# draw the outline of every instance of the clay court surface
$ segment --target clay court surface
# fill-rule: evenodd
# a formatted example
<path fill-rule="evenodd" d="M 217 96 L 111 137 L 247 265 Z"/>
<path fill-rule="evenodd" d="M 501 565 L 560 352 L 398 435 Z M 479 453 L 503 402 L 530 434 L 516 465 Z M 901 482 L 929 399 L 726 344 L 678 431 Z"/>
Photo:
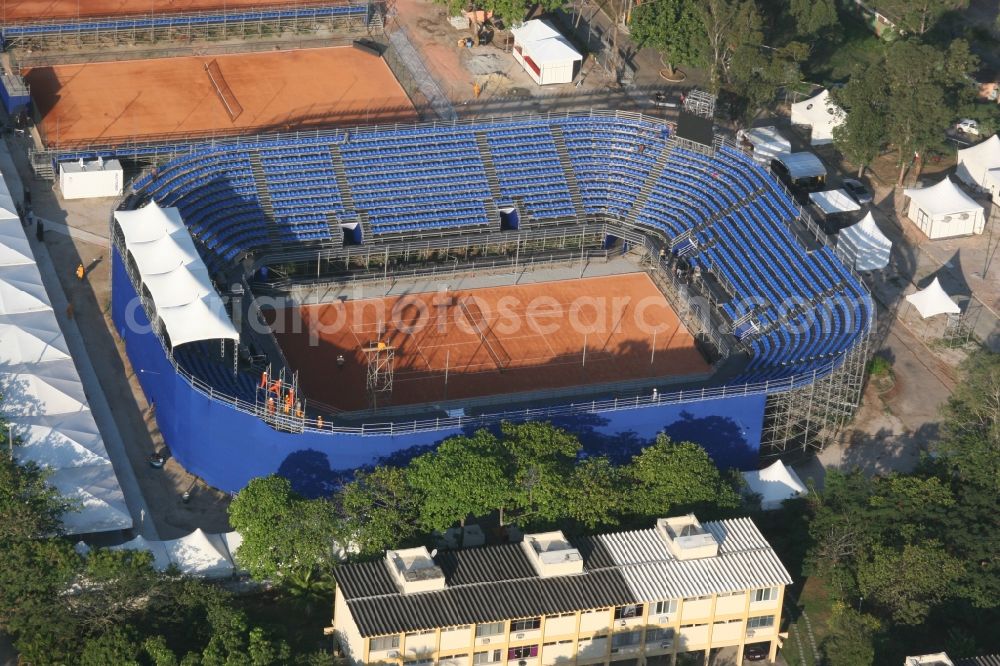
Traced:
<path fill-rule="evenodd" d="M 129 0 L 1 0 L 3 11 L 3 21 L 8 22 L 20 22 L 50 19 L 87 18 L 91 17 L 129 15 L 154 13 L 161 14 L 223 9 L 233 10 L 260 7 L 272 7 L 305 4 L 302 0 L 153 0 L 149 1 Z"/>
<path fill-rule="evenodd" d="M 28 70 L 26 77 L 42 118 L 41 129 L 49 147 L 148 139 L 295 130 L 312 127 L 416 120 L 416 113 L 402 88 L 381 58 L 350 47 L 312 49 L 217 56 L 170 58 L 45 67 Z M 220 91 L 206 67 L 217 62 L 215 80 L 229 89 Z"/>
<path fill-rule="evenodd" d="M 299 371 L 303 395 L 344 410 L 369 407 L 366 386 L 367 362 L 364 348 L 380 339 L 395 350 L 393 406 L 660 376 L 707 375 L 709 367 L 661 293 L 644 273 L 507 287 L 439 292 L 284 309 L 278 313 L 274 332 L 291 366 Z M 337 365 L 338 354 L 345 357 L 343 368 Z"/>

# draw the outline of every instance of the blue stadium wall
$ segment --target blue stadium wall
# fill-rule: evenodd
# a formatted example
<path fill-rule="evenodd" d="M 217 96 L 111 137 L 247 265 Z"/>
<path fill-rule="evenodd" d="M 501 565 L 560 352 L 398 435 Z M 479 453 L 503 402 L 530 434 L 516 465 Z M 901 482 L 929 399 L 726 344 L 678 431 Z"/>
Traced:
<path fill-rule="evenodd" d="M 171 364 L 142 307 L 116 247 L 112 247 L 112 317 L 134 370 L 149 402 L 154 405 L 158 426 L 175 459 L 189 471 L 213 486 L 228 492 L 238 491 L 255 477 L 278 473 L 289 478 L 298 491 L 313 496 L 327 492 L 355 469 L 380 463 L 402 463 L 462 430 L 446 429 L 399 435 L 365 435 L 350 433 L 309 431 L 295 434 L 278 432 L 254 416 L 196 390 Z M 757 469 L 766 395 L 760 394 L 684 403 L 554 417 L 551 421 L 578 434 L 588 454 L 605 454 L 621 462 L 653 440 L 659 432 L 702 444 L 721 468 Z"/>

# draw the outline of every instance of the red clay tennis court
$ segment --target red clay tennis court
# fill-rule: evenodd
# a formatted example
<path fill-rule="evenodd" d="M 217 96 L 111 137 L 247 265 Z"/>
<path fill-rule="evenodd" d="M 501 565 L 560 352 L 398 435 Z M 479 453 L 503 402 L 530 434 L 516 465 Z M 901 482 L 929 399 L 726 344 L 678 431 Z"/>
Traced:
<path fill-rule="evenodd" d="M 381 341 L 394 349 L 394 385 L 389 404 L 401 405 L 664 376 L 706 376 L 709 366 L 665 299 L 645 273 L 633 274 L 460 291 L 447 291 L 283 309 L 276 316 L 275 335 L 292 368 L 298 370 L 300 387 L 305 396 L 344 410 L 369 407 L 366 387 L 367 359 L 364 348 Z M 337 357 L 343 355 L 346 362 L 338 368 Z"/>
<path fill-rule="evenodd" d="M 101 63 L 62 65 L 29 69 L 25 75 L 42 118 L 41 130 L 48 147 L 68 147 L 99 143 L 295 130 L 324 126 L 413 121 L 418 117 L 408 97 L 381 57 L 348 46 L 258 53 L 135 60 Z"/>
<path fill-rule="evenodd" d="M 0 0 L 2 4 L 2 20 L 7 23 L 52 19 L 69 19 L 144 14 L 167 14 L 222 9 L 227 10 L 307 4 L 300 0 L 98 0 Z"/>

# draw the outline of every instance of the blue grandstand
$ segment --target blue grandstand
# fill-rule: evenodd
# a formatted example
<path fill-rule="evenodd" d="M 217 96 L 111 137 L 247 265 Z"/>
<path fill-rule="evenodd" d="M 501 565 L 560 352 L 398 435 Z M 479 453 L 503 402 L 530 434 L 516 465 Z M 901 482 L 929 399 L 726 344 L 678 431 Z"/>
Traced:
<path fill-rule="evenodd" d="M 657 232 L 690 263 L 714 275 L 732 296 L 720 309 L 753 356 L 738 382 L 780 379 L 830 366 L 868 332 L 873 310 L 865 289 L 828 247 L 809 251 L 791 230 L 801 211 L 784 189 L 757 163 L 731 146 L 721 145 L 712 157 L 675 147 L 664 124 L 640 117 L 571 116 L 563 118 L 507 121 L 476 125 L 428 126 L 337 132 L 303 138 L 196 149 L 135 182 L 136 192 L 161 204 L 180 208 L 209 265 L 218 268 L 246 256 L 278 247 L 328 246 L 341 243 L 343 225 L 361 224 L 364 241 L 375 245 L 403 237 L 455 234 L 501 229 L 497 209 L 517 206 L 522 225 L 574 225 L 583 214 Z M 582 212 L 574 204 L 573 189 L 578 189 Z"/>

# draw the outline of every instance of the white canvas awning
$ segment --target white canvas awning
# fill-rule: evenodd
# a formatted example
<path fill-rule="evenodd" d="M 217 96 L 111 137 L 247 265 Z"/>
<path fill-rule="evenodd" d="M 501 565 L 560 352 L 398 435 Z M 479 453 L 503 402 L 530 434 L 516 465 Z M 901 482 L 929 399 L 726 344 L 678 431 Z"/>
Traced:
<path fill-rule="evenodd" d="M 853 200 L 845 190 L 840 189 L 810 193 L 809 197 L 816 206 L 826 215 L 853 212 L 860 210 L 860 206 Z"/>
<path fill-rule="evenodd" d="M 20 221 L 17 217 L 0 220 L 0 266 L 10 266 L 24 264 L 34 264 L 34 257 Z"/>
<path fill-rule="evenodd" d="M 810 152 L 805 151 L 793 153 L 785 152 L 780 153 L 775 156 L 788 170 L 790 176 L 793 180 L 797 180 L 801 178 L 811 178 L 822 177 L 826 175 L 826 169 L 821 160 L 814 154 Z"/>
<path fill-rule="evenodd" d="M 63 514 L 63 528 L 69 534 L 84 534 L 129 529 L 133 523 L 115 472 L 88 404 L 87 396 L 54 312 L 28 240 L 14 210 L 13 202 L 5 182 L 0 178 L 0 394 L 3 398 L 3 410 L 11 425 L 12 434 L 22 443 L 14 451 L 18 461 L 32 461 L 50 471 L 49 482 L 64 496 L 75 502 L 79 509 Z"/>
<path fill-rule="evenodd" d="M 134 262 L 141 281 L 149 292 L 158 316 L 174 346 L 201 340 L 226 339 L 239 340 L 239 334 L 228 315 L 177 208 L 161 208 L 152 200 L 146 207 L 131 211 L 116 211 L 115 217 L 125 242 L 126 249 Z"/>
<path fill-rule="evenodd" d="M 768 161 L 781 153 L 790 153 L 792 149 L 791 142 L 781 134 L 779 130 L 773 126 L 746 129 L 741 131 L 741 136 L 751 143 L 754 148 L 754 157 L 761 161 Z"/>
<path fill-rule="evenodd" d="M 199 528 L 187 535 L 178 539 L 161 541 L 151 541 L 139 536 L 128 542 L 111 548 L 125 550 L 144 550 L 153 553 L 154 567 L 161 572 L 172 566 L 176 566 L 180 573 L 187 575 L 214 578 L 229 576 L 234 572 L 234 567 L 227 553 L 222 535 L 208 535 Z"/>
<path fill-rule="evenodd" d="M 9 266 L 0 266 L 0 315 L 13 314 L 43 310 L 51 310 L 48 297 L 36 266 L 32 263 Z"/>
<path fill-rule="evenodd" d="M 879 229 L 870 211 L 861 221 L 839 232 L 838 245 L 854 257 L 855 269 L 859 271 L 870 271 L 882 269 L 889 265 L 892 243 Z"/>
<path fill-rule="evenodd" d="M 781 460 L 777 460 L 768 467 L 758 471 L 741 472 L 750 492 L 761 496 L 761 508 L 765 510 L 779 509 L 783 501 L 808 494 L 808 490 L 793 469 L 784 465 Z"/>
<path fill-rule="evenodd" d="M 930 215 L 954 215 L 964 213 L 982 212 L 982 206 L 959 188 L 947 175 L 939 182 L 933 186 L 921 188 L 906 188 L 903 193 Z"/>
<path fill-rule="evenodd" d="M 994 170 L 1000 171 L 1000 136 L 994 135 L 980 143 L 958 151 L 958 162 L 956 172 L 957 177 L 971 186 L 992 191 L 998 181 L 991 179 L 990 172 Z"/>
<path fill-rule="evenodd" d="M 811 127 L 811 145 L 819 145 L 828 144 L 833 141 L 833 129 L 843 123 L 846 118 L 846 114 L 830 97 L 828 90 L 824 90 L 813 97 L 791 105 L 791 123 Z"/>
<path fill-rule="evenodd" d="M 924 319 L 941 314 L 959 314 L 961 309 L 944 290 L 940 285 L 939 280 L 935 277 L 931 284 L 924 289 L 906 296 L 906 300 L 913 305 Z"/>

